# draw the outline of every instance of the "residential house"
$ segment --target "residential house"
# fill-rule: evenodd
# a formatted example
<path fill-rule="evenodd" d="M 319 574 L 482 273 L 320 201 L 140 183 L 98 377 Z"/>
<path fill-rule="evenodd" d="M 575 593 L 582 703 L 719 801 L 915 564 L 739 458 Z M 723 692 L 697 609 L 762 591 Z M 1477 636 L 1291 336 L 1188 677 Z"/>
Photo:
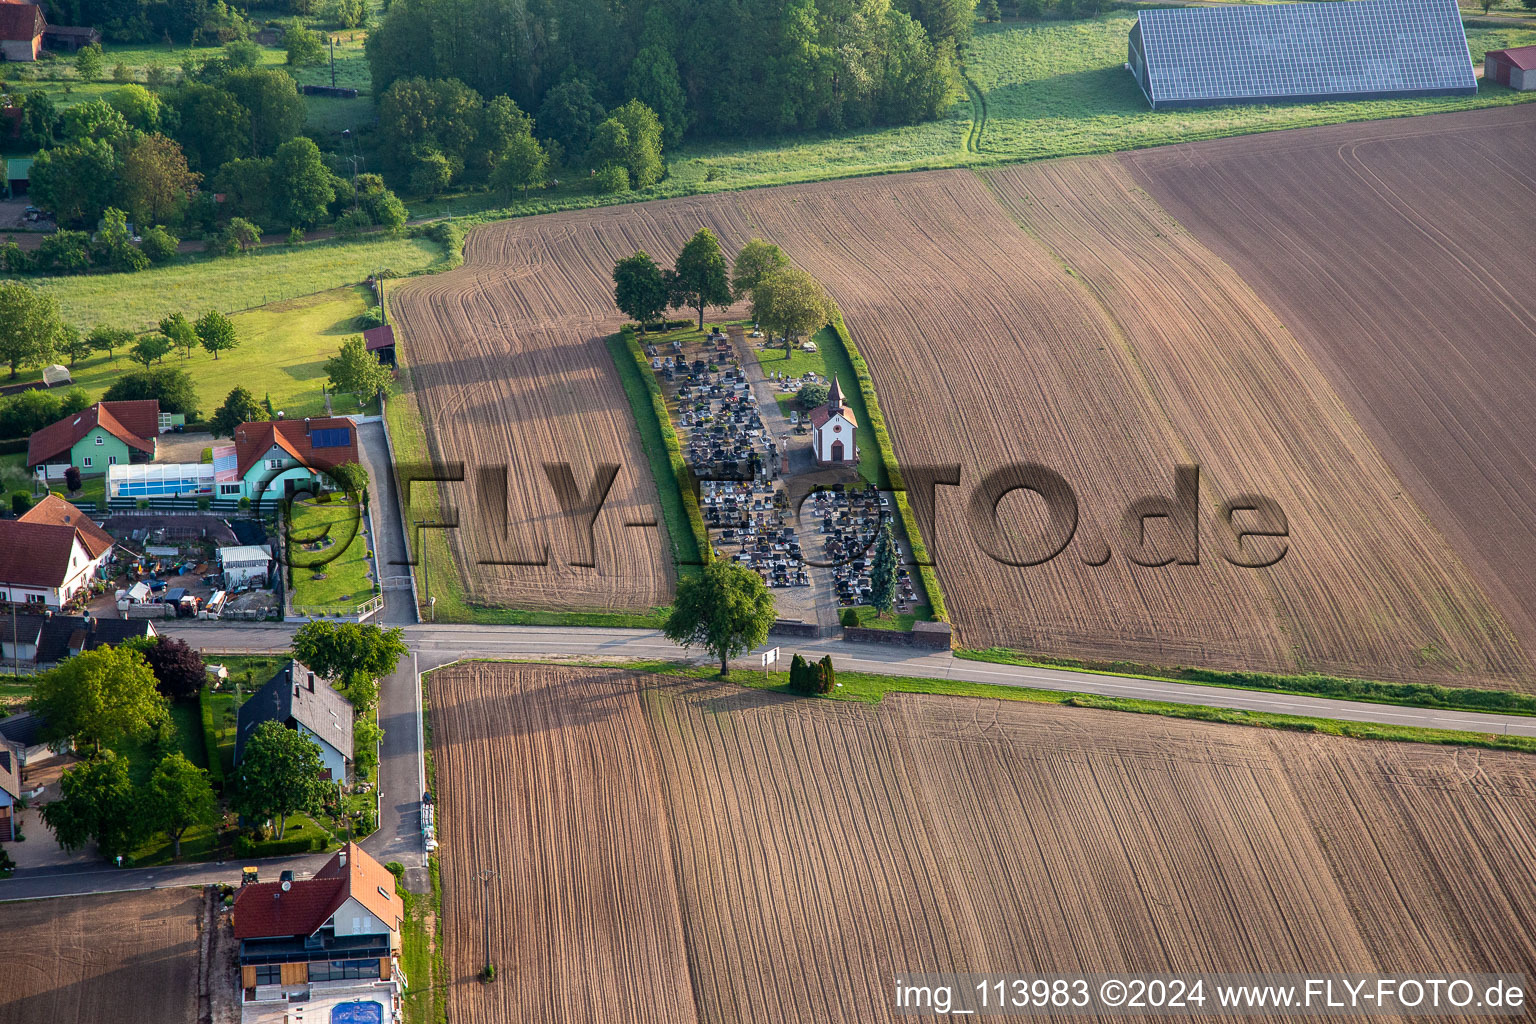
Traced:
<path fill-rule="evenodd" d="M 155 456 L 161 416 L 157 399 L 116 402 L 99 402 L 78 413 L 72 414 L 32 434 L 29 441 L 27 467 L 50 480 L 62 479 L 71 465 L 87 475 L 105 474 L 109 466 L 152 461 Z"/>
<path fill-rule="evenodd" d="M 43 737 L 45 721 L 32 712 L 24 711 L 0 719 L 0 744 L 9 744 L 19 755 L 20 771 L 24 773 L 27 766 L 40 764 L 49 760 L 58 753 Z"/>
<path fill-rule="evenodd" d="M 359 461 L 356 427 L 350 419 L 325 417 L 240 424 L 235 431 L 235 465 L 232 473 L 219 473 L 216 496 L 222 499 L 248 497 L 254 501 L 264 496 L 271 500 L 306 490 L 315 491 L 335 488 L 329 474 L 342 464 Z"/>
<path fill-rule="evenodd" d="M 347 843 L 310 879 L 295 880 L 286 871 L 279 882 L 251 882 L 238 889 L 232 911 L 234 937 L 238 940 L 243 1019 L 250 1024 L 259 1021 L 283 1021 L 290 1006 L 302 1006 L 308 1019 L 393 1021 L 399 1007 L 398 960 L 404 909 L 391 874 L 355 843 Z"/>
<path fill-rule="evenodd" d="M 35 665 L 39 670 L 50 668 L 75 655 L 104 646 L 115 646 L 131 639 L 155 638 L 158 634 L 151 620 L 108 618 L 86 614 L 79 616 L 53 615 L 45 621 L 37 642 Z"/>
<path fill-rule="evenodd" d="M 16 821 L 19 810 L 18 804 L 22 793 L 22 762 L 18 751 L 8 741 L 0 740 L 0 843 L 14 840 Z"/>
<path fill-rule="evenodd" d="M 0 613 L 0 674 L 24 667 L 29 668 L 35 664 L 37 643 L 47 616 L 31 612 L 23 612 L 13 608 L 11 614 Z"/>
<path fill-rule="evenodd" d="M 113 548 L 113 539 L 76 507 L 51 494 L 16 520 L 0 520 L 0 601 L 34 605 L 40 608 L 61 608 L 80 592 L 107 558 Z"/>
<path fill-rule="evenodd" d="M 235 765 L 241 764 L 246 741 L 263 722 L 275 721 L 308 737 L 319 746 L 327 780 L 345 781 L 353 756 L 353 709 L 350 703 L 324 679 L 296 660 L 291 660 L 243 705 L 238 712 L 235 754 Z"/>
<path fill-rule="evenodd" d="M 18 0 L 0 0 L 0 56 L 9 61 L 30 62 L 38 60 L 42 50 L 42 38 L 48 26 L 39 6 Z"/>

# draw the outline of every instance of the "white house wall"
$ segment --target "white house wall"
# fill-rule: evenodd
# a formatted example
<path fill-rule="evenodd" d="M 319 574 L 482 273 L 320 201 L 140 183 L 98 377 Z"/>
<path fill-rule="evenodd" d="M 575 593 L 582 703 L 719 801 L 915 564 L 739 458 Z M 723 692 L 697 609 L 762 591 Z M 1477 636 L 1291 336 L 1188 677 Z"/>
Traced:
<path fill-rule="evenodd" d="M 390 933 L 390 928 L 374 916 L 354 898 L 350 898 L 337 910 L 333 918 L 334 929 L 336 936 L 381 935 Z"/>

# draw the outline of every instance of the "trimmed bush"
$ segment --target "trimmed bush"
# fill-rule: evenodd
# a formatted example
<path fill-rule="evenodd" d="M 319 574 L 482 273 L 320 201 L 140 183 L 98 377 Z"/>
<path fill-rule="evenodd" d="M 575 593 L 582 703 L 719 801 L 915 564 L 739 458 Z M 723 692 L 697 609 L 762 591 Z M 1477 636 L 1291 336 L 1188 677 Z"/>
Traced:
<path fill-rule="evenodd" d="M 199 692 L 199 701 L 208 774 L 210 783 L 216 792 L 222 792 L 224 783 L 223 769 L 220 757 L 210 688 L 206 686 Z"/>
<path fill-rule="evenodd" d="M 859 626 L 859 618 L 856 609 L 850 607 L 845 609 L 841 612 L 840 619 L 841 624 L 845 627 L 855 627 Z"/>

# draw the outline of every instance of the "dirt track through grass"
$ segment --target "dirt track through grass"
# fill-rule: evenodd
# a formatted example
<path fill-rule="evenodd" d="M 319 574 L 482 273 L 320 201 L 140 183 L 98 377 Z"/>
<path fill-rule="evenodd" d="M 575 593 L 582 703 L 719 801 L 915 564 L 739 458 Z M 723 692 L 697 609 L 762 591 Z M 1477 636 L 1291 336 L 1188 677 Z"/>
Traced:
<path fill-rule="evenodd" d="M 1536 884 L 1524 866 L 1536 852 L 1536 789 L 1529 756 L 1380 743 L 982 699 L 893 694 L 875 708 L 605 669 L 472 663 L 431 675 L 443 850 L 450 1018 L 482 1024 L 530 1020 L 884 1021 L 894 1019 L 887 997 L 893 974 L 915 970 L 1248 971 L 1515 970 L 1536 958 L 1530 915 Z M 479 871 L 499 870 L 492 897 L 494 985 L 473 980 L 484 958 Z"/>

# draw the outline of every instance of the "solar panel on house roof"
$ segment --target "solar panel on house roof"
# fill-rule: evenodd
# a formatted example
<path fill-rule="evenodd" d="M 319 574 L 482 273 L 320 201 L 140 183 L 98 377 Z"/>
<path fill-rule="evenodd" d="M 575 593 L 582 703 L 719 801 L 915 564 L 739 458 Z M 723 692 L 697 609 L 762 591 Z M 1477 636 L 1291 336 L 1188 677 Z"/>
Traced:
<path fill-rule="evenodd" d="M 1462 23 L 1455 0 L 1338 0 L 1314 2 L 1142 11 L 1132 32 L 1130 63 L 1153 107 L 1276 100 L 1368 98 L 1399 95 L 1475 94 L 1477 85 Z M 1140 72 L 1138 46 L 1145 57 L 1145 75 Z"/>
<path fill-rule="evenodd" d="M 311 446 L 315 449 L 346 447 L 350 441 L 350 432 L 348 428 L 323 428 L 312 431 Z"/>

